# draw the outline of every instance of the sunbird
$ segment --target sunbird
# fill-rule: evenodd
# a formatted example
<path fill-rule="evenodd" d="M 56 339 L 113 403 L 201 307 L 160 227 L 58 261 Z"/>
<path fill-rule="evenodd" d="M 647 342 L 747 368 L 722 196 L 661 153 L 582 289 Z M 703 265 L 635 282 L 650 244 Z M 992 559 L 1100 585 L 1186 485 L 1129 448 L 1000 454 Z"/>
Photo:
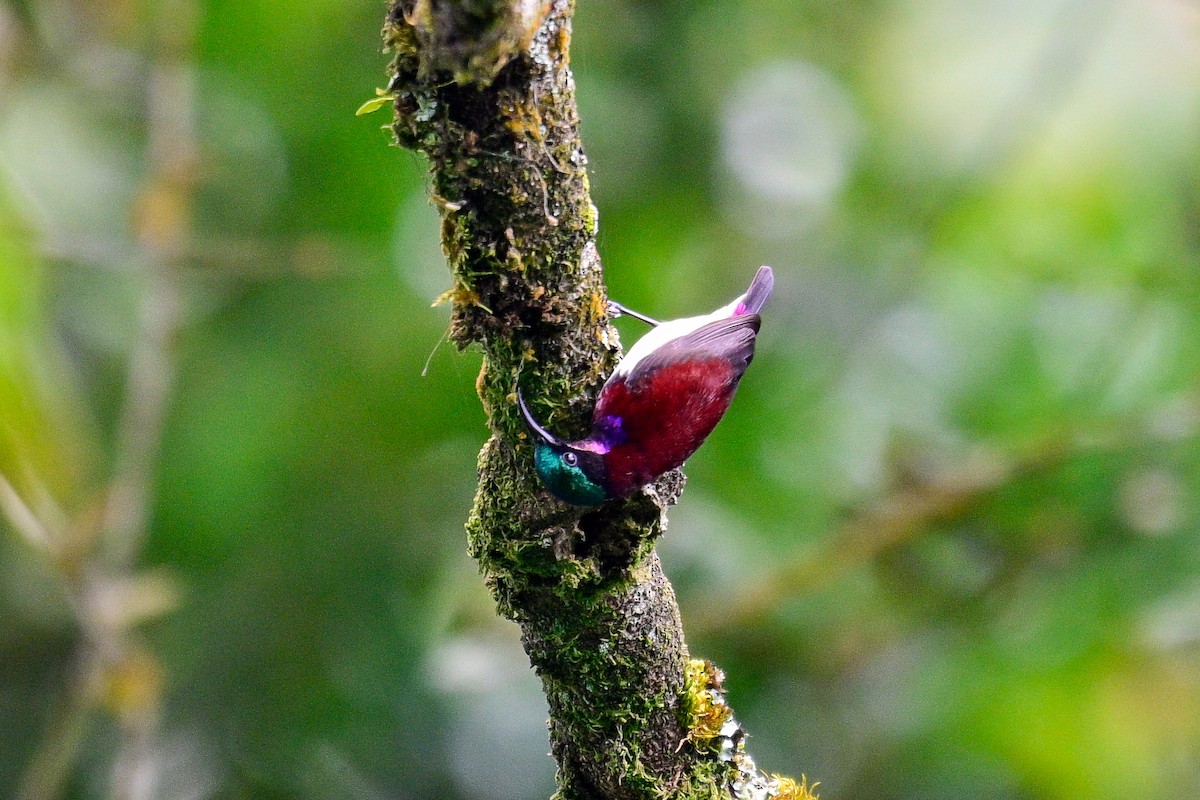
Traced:
<path fill-rule="evenodd" d="M 577 506 L 595 506 L 611 499 L 625 497 L 681 464 L 697 450 L 729 408 L 738 384 L 752 360 L 762 312 L 771 295 L 774 283 L 772 268 L 761 266 L 744 295 L 710 314 L 660 322 L 612 302 L 608 305 L 618 314 L 627 314 L 654 326 L 623 357 L 601 390 L 594 409 L 590 434 L 579 441 L 561 442 L 534 419 L 518 387 L 518 405 L 526 422 L 535 435 L 534 465 L 541 482 L 554 496 Z"/>

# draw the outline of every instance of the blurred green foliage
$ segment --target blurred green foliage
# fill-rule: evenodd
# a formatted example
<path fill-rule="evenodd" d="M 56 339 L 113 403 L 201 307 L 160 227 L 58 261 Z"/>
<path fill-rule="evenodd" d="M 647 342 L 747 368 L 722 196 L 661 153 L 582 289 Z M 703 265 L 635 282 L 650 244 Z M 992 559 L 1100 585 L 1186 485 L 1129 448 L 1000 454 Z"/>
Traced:
<path fill-rule="evenodd" d="M 703 311 L 729 300 L 760 262 L 774 264 L 779 281 L 754 365 L 727 420 L 689 465 L 690 484 L 660 550 L 677 588 L 692 651 L 720 663 L 759 764 L 820 781 L 826 798 L 1171 799 L 1200 796 L 1200 40 L 1200 13 L 1188 0 L 1020 2 L 742 0 L 718 3 L 588 0 L 578 9 L 573 60 L 611 294 L 659 318 Z M 38 769 L 60 775 L 64 797 L 199 798 L 527 798 L 553 791 L 542 700 L 510 624 L 499 620 L 466 552 L 462 526 L 473 492 L 474 455 L 486 433 L 472 386 L 479 358 L 439 345 L 449 312 L 429 305 L 449 284 L 418 157 L 389 147 L 386 113 L 353 116 L 386 78 L 378 40 L 383 4 L 0 0 L 0 474 L 60 548 L 11 517 L 0 525 L 0 795 L 9 796 Z M 128 365 L 144 336 L 144 300 L 164 273 L 182 300 L 165 356 L 173 368 L 140 558 L 124 567 L 91 555 L 113 476 L 121 468 Z M 146 188 L 163 161 L 148 98 L 171 69 L 193 77 L 185 103 L 199 165 L 185 196 L 187 246 L 164 265 L 145 222 L 161 209 Z M 118 660 L 100 688 L 79 685 L 95 622 L 128 613 Z M 194 37 L 171 40 L 177 15 L 195 12 Z"/>

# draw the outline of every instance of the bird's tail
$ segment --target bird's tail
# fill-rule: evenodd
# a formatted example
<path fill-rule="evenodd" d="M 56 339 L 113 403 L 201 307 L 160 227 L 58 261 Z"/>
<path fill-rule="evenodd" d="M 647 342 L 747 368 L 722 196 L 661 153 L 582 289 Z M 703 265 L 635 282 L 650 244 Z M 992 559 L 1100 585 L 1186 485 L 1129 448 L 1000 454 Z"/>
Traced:
<path fill-rule="evenodd" d="M 772 268 L 768 266 L 761 266 L 756 274 L 749 287 L 735 311 L 735 315 L 759 313 L 769 300 L 773 290 L 774 281 Z"/>

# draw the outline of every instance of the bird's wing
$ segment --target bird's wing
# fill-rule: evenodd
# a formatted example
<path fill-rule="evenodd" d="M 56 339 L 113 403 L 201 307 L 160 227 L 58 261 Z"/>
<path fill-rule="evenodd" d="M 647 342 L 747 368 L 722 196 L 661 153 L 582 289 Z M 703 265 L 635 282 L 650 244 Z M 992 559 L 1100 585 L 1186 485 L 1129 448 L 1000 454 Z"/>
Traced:
<path fill-rule="evenodd" d="M 703 442 L 727 410 L 737 386 L 753 356 L 754 342 L 759 324 L 758 315 L 749 315 L 719 320 L 669 342 L 643 358 L 628 375 L 614 373 L 602 390 L 593 415 L 593 433 L 605 447 L 609 489 L 615 496 L 625 495 L 685 461 Z"/>
<path fill-rule="evenodd" d="M 761 318 L 756 314 L 744 314 L 713 321 L 677 338 L 667 341 L 650 353 L 642 357 L 626 377 L 626 381 L 633 389 L 654 372 L 670 365 L 689 361 L 719 359 L 727 360 L 734 369 L 735 380 L 740 378 L 753 358 L 755 340 L 760 326 Z"/>

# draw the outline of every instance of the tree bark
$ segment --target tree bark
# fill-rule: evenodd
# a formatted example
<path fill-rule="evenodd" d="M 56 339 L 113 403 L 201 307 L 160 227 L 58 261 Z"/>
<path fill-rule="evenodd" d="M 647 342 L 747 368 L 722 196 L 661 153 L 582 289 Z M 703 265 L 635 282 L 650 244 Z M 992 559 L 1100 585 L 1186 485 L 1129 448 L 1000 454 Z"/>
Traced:
<path fill-rule="evenodd" d="M 525 649 L 542 682 L 550 707 L 550 734 L 561 798 L 806 797 L 804 784 L 759 773 L 743 748 L 743 734 L 723 700 L 719 670 L 688 656 L 674 594 L 652 545 L 666 527 L 664 512 L 682 491 L 683 475 L 676 470 L 632 498 L 588 510 L 564 505 L 543 491 L 533 470 L 530 441 L 514 400 L 518 381 L 538 416 L 565 439 L 585 433 L 596 392 L 620 355 L 616 334 L 609 324 L 601 265 L 596 246 L 597 214 L 591 202 L 569 63 L 572 0 L 402 0 L 392 2 L 384 29 L 385 44 L 394 54 L 391 84 L 397 142 L 430 158 L 434 200 L 441 212 L 443 246 L 453 275 L 451 338 L 461 347 L 477 344 L 485 356 L 477 387 L 493 433 L 479 456 L 479 487 L 467 526 L 469 546 L 503 614 L 519 623 Z"/>

